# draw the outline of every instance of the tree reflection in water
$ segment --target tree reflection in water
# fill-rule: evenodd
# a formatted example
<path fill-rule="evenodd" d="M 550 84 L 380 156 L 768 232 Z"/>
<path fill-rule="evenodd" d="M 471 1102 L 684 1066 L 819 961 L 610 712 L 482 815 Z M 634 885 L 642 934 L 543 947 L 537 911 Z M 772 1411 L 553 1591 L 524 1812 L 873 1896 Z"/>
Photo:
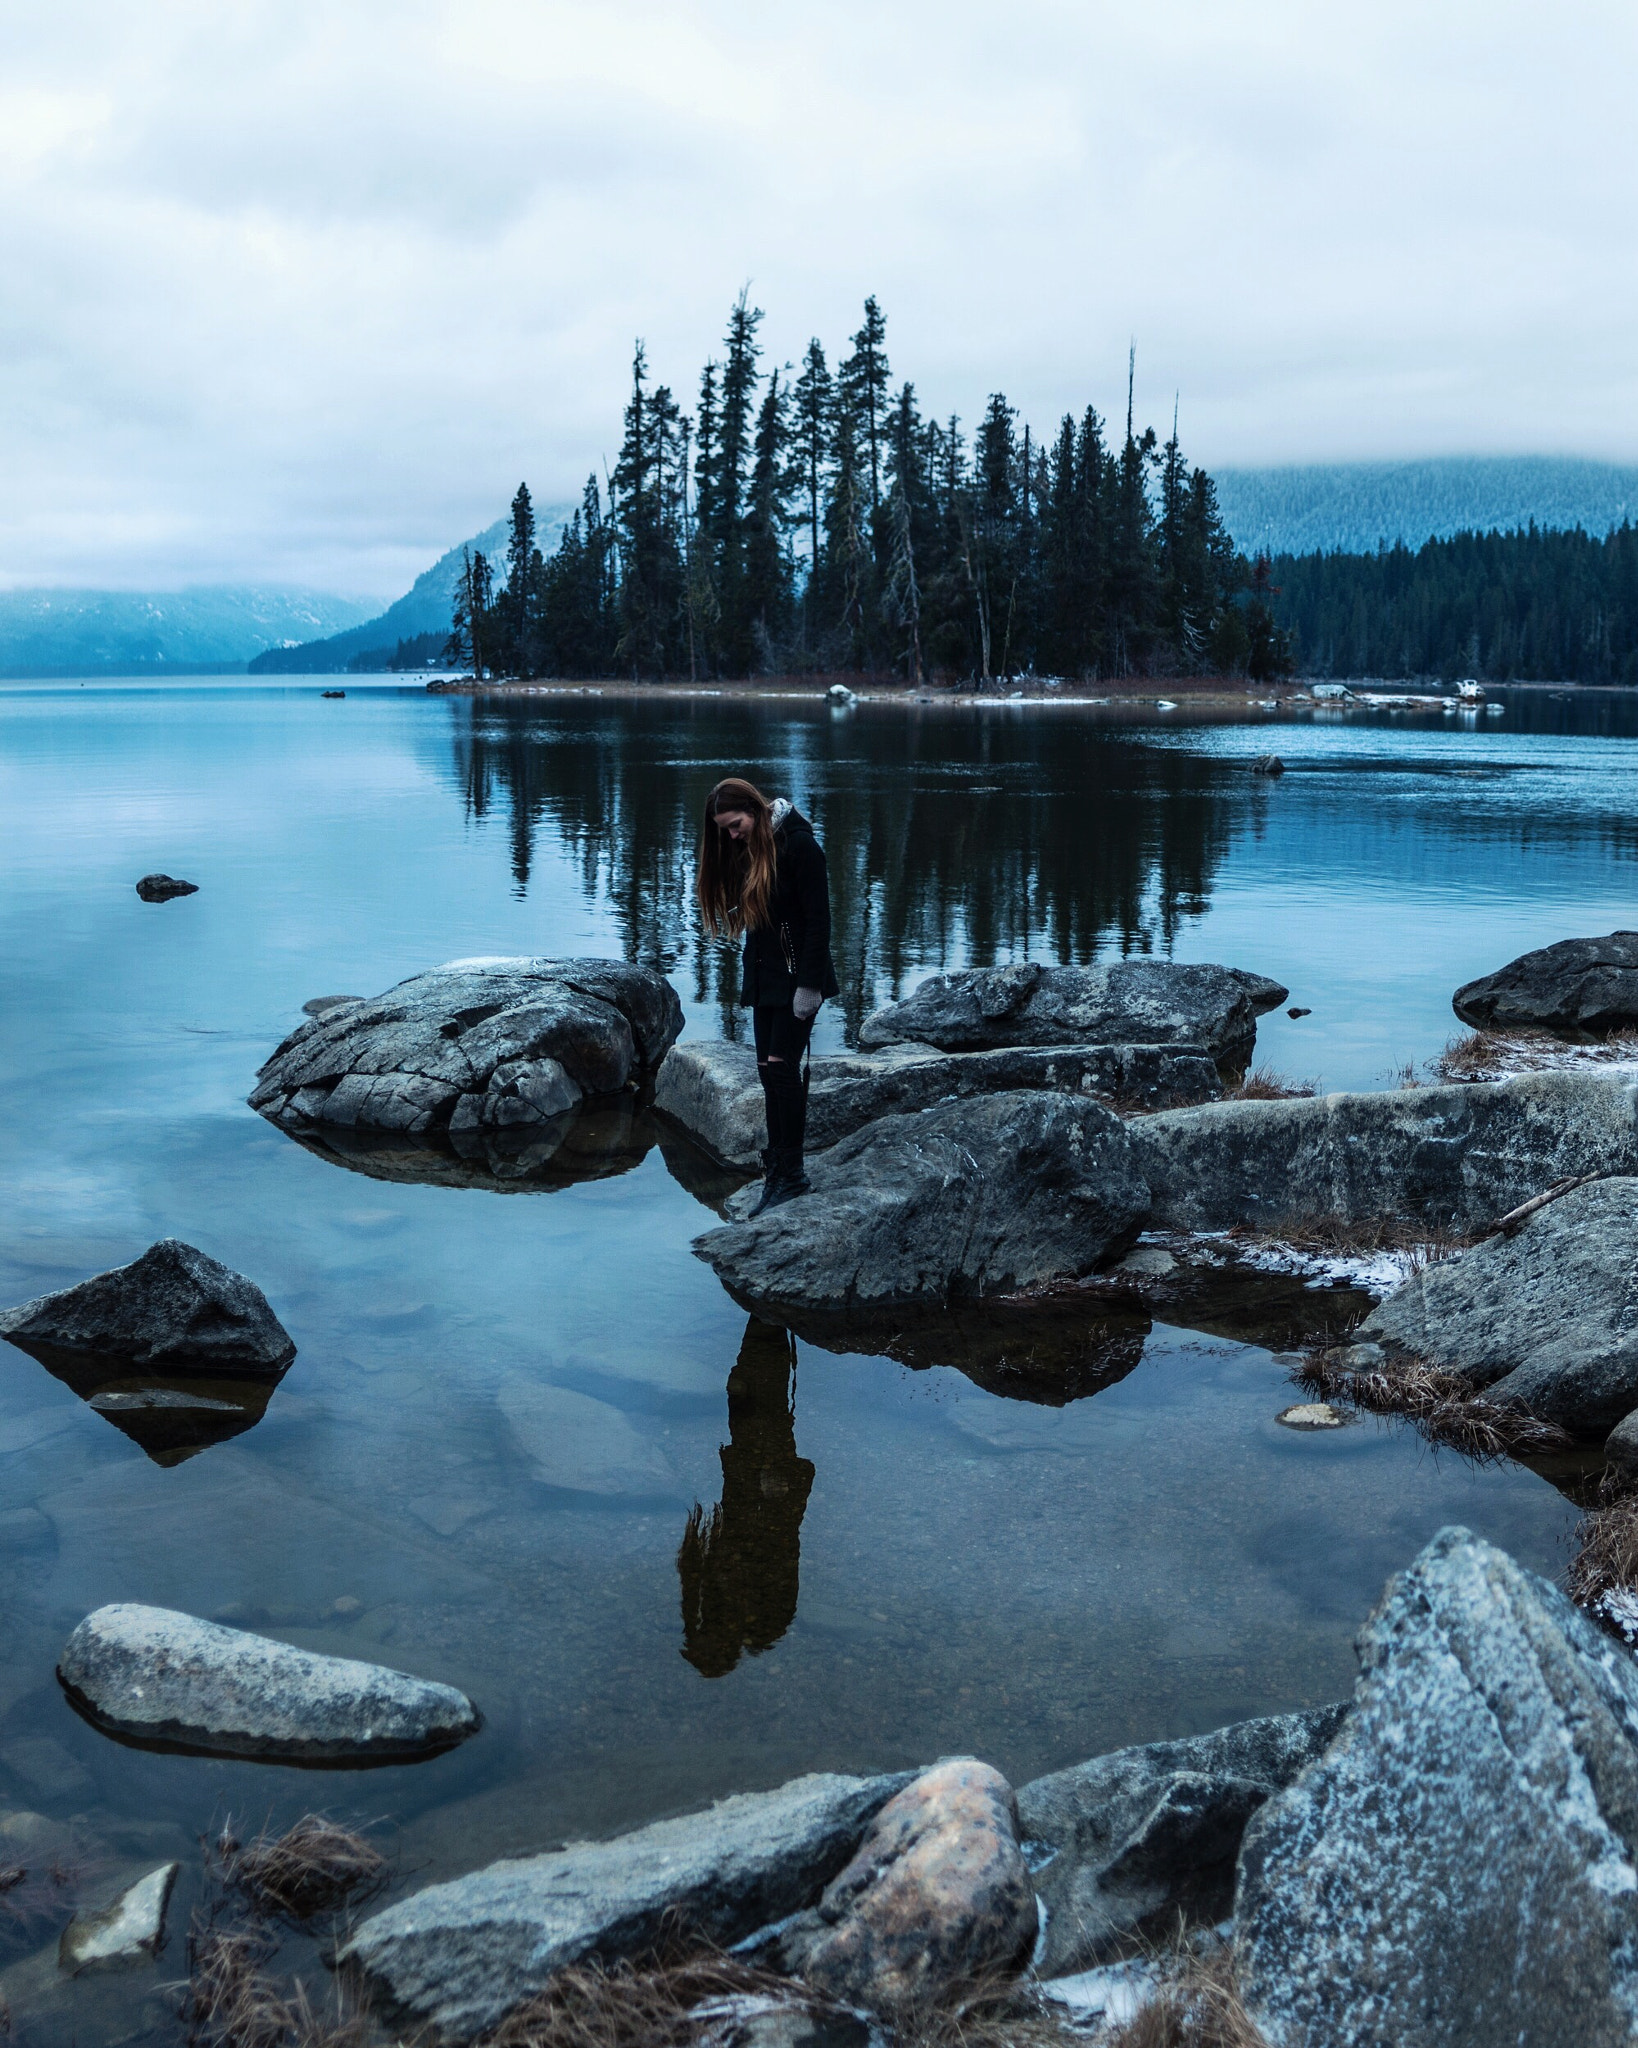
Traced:
<path fill-rule="evenodd" d="M 796 1615 L 799 1589 L 800 1529 L 816 1471 L 812 1462 L 797 1455 L 794 1428 L 795 1340 L 786 1329 L 750 1317 L 727 1388 L 731 1442 L 719 1450 L 723 1474 L 722 1501 L 708 1512 L 697 1503 L 691 1512 L 677 1556 L 684 1633 L 683 1656 L 706 1677 L 723 1676 L 735 1667 L 742 1653 L 760 1654 L 782 1638 Z"/>

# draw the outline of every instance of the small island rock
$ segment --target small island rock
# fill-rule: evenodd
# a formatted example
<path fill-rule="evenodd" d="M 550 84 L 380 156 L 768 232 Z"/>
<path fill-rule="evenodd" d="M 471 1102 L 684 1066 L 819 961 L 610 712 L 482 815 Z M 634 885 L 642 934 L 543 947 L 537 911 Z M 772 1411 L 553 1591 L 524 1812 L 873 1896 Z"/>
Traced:
<path fill-rule="evenodd" d="M 0 1313 L 0 1335 L 23 1349 L 96 1356 L 144 1368 L 276 1376 L 287 1367 L 297 1350 L 257 1285 L 177 1238 L 158 1241 L 133 1262 Z"/>
<path fill-rule="evenodd" d="M 331 1127 L 422 1136 L 497 1130 L 547 1122 L 588 1097 L 613 1094 L 658 1065 L 682 1029 L 681 1003 L 665 977 L 642 966 L 602 959 L 489 958 L 457 961 L 412 977 L 376 999 L 333 1004 L 285 1038 L 260 1071 L 249 1105 L 293 1132 Z"/>
<path fill-rule="evenodd" d="M 1284 1000 L 1289 991 L 1265 977 L 1215 965 L 1133 958 L 1090 967 L 1058 967 L 1029 962 L 929 977 L 905 1000 L 878 1009 L 865 1019 L 859 1041 L 866 1051 L 906 1040 L 953 1052 L 1012 1046 L 1119 1044 L 1189 1046 L 1203 1049 L 1214 1059 L 1250 1058 L 1259 1014 Z"/>
<path fill-rule="evenodd" d="M 1630 2041 L 1638 1999 L 1638 1663 L 1575 1610 L 1563 1594 L 1463 1528 L 1445 1528 L 1388 1587 L 1360 1636 L 1361 1675 L 1348 1716 L 1326 1751 L 1251 1819 L 1241 1847 L 1235 1918 L 1240 1987 L 1251 2017 L 1271 2044 L 1324 2043 L 1331 2048 L 1494 2048 L 1497 2043 L 1600 2048 Z"/>
<path fill-rule="evenodd" d="M 136 892 L 144 902 L 161 902 L 192 893 L 198 893 L 198 885 L 163 873 L 152 873 L 139 879 L 135 886 Z"/>
<path fill-rule="evenodd" d="M 128 1967 L 150 1961 L 163 1943 L 167 1908 L 180 1865 L 173 1861 L 147 1874 L 101 1912 L 78 1911 L 59 1939 L 59 1964 L 70 1972 Z"/>
<path fill-rule="evenodd" d="M 72 1699 L 98 1725 L 136 1740 L 222 1755 L 320 1761 L 402 1758 L 447 1749 L 476 1731 L 480 1719 L 470 1700 L 456 1689 L 367 1663 L 311 1653 L 264 1637 L 161 1608 L 118 1603 L 98 1609 L 75 1627 L 62 1653 L 57 1675 Z"/>
<path fill-rule="evenodd" d="M 1503 967 L 1460 987 L 1452 999 L 1457 1017 L 1479 1029 L 1532 1026 L 1565 1035 L 1596 1036 L 1638 1023 L 1638 931 L 1617 931 L 1601 937 L 1568 939 L 1525 953 Z"/>

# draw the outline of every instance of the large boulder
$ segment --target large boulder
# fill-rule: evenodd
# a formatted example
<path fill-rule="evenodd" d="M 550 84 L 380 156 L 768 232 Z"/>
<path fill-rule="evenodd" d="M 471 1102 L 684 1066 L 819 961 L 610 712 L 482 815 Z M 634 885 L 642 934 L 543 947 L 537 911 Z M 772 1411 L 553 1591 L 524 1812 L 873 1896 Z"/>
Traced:
<path fill-rule="evenodd" d="M 694 1248 L 742 1304 L 752 1308 L 858 1310 L 1016 1292 L 1088 1273 L 1125 1251 L 1141 1228 L 1149 1191 L 1133 1164 L 1127 1129 L 1110 1110 L 1084 1097 L 1041 1091 L 960 1100 L 920 1114 L 885 1117 L 810 1162 L 811 1193 L 696 1239 Z"/>
<path fill-rule="evenodd" d="M 480 1719 L 470 1700 L 453 1688 L 359 1661 L 315 1654 L 270 1639 L 162 1608 L 127 1603 L 101 1607 L 77 1625 L 62 1652 L 57 1676 L 72 1700 L 96 1725 L 142 1743 L 238 1757 L 275 1757 L 313 1763 L 383 1761 L 437 1753 L 475 1733 Z"/>
<path fill-rule="evenodd" d="M 1604 1035 L 1617 1028 L 1638 1025 L 1638 931 L 1617 931 L 1603 937 L 1570 939 L 1525 953 L 1503 967 L 1462 986 L 1453 997 L 1453 1009 L 1464 1022 L 1481 1029 L 1528 1026 L 1576 1037 Z"/>
<path fill-rule="evenodd" d="M 601 1843 L 581 1843 L 532 1857 L 504 1859 L 463 1878 L 432 1886 L 372 1916 L 343 1948 L 340 1959 L 359 1968 L 377 2005 L 393 2025 L 428 2030 L 440 2041 L 464 2041 L 489 2030 L 568 1963 L 643 1954 L 665 1938 L 695 1938 L 727 1947 L 808 1906 L 850 1859 L 874 1816 L 909 1780 L 906 1773 L 866 1778 L 813 1773 L 770 1792 L 729 1797 L 703 1812 L 665 1820 Z"/>
<path fill-rule="evenodd" d="M 1066 1047 L 1006 1047 L 988 1052 L 942 1053 L 928 1046 L 893 1044 L 876 1053 L 821 1055 L 811 1061 L 807 1138 L 809 1151 L 820 1152 L 885 1115 L 918 1112 L 950 1098 L 1032 1089 L 1084 1094 L 1128 1107 L 1157 1108 L 1214 1099 L 1222 1093 L 1216 1064 L 1202 1049 L 1184 1046 L 1093 1045 Z M 755 1166 L 766 1140 L 764 1100 L 752 1048 L 720 1041 L 687 1041 L 671 1048 L 656 1077 L 654 1107 L 680 1124 L 724 1161 L 743 1167 Z"/>
<path fill-rule="evenodd" d="M 36 1355 L 100 1361 L 159 1371 L 200 1371 L 213 1374 L 280 1375 L 297 1350 L 257 1285 L 179 1239 L 166 1238 L 155 1243 L 135 1261 L 0 1313 L 0 1336 Z"/>
<path fill-rule="evenodd" d="M 1250 1815 L 1325 1750 L 1348 1710 L 1343 1703 L 1310 1711 L 1255 1719 L 1195 1737 L 1124 1749 L 1031 1782 L 1018 1793 L 1021 1827 L 1033 1855 L 1036 1887 L 1047 1912 L 1044 1945 L 1036 1966 L 1043 1978 L 1078 1972 L 1130 1951 L 1137 1942 L 1167 1938 L 1178 1918 L 1209 1925 L 1221 1919 L 1232 1901 L 1237 1850 Z"/>
<path fill-rule="evenodd" d="M 1012 1789 L 997 1770 L 972 1758 L 951 1758 L 924 1772 L 882 1807 L 846 1867 L 829 1882 L 817 1906 L 781 1931 L 778 1947 L 782 1962 L 828 1996 L 881 2013 L 927 2010 L 974 1981 L 991 1981 L 1027 1962 L 1039 1931 L 1035 1895 L 1018 1839 L 1018 1811 Z"/>
<path fill-rule="evenodd" d="M 1590 1173 L 1638 1173 L 1638 1089 L 1627 1075 L 1549 1071 L 1495 1083 L 1207 1104 L 1135 1120 L 1130 1127 L 1134 1161 L 1153 1191 L 1152 1226 L 1209 1231 L 1245 1225 L 1274 1230 L 1305 1218 L 1328 1217 L 1349 1221 L 1399 1218 L 1464 1230 L 1481 1228 L 1560 1180 Z"/>
<path fill-rule="evenodd" d="M 666 978 L 647 968 L 611 960 L 498 958 L 458 961 L 413 977 L 376 999 L 332 1004 L 285 1039 L 261 1070 L 249 1104 L 274 1121 L 296 1131 L 321 1126 L 411 1134 L 507 1131 L 538 1125 L 576 1106 L 584 1097 L 615 1093 L 636 1076 L 656 1068 L 682 1028 L 681 1004 Z"/>
<path fill-rule="evenodd" d="M 1633 1269 L 1638 1246 L 1638 1178 L 1618 1177 L 1588 1183 L 1539 1209 L 1512 1236 L 1497 1235 L 1450 1259 L 1425 1267 L 1379 1305 L 1356 1334 L 1460 1374 L 1501 1406 L 1531 1413 L 1582 1436 L 1603 1435 L 1638 1404 L 1638 1328 L 1634 1328 Z"/>
<path fill-rule="evenodd" d="M 1327 1752 L 1252 1817 L 1242 1843 L 1236 1905 L 1237 1953 L 1244 2001 L 1272 2048 L 1496 2048 L 1617 2048 L 1638 2031 L 1638 1664 L 1584 1619 L 1560 1592 L 1466 1530 L 1447 1527 L 1387 1589 L 1360 1636 L 1361 1675 L 1351 1709 Z"/>
<path fill-rule="evenodd" d="M 970 1051 L 1004 1046 L 1169 1045 L 1202 1048 L 1215 1059 L 1245 1061 L 1253 1048 L 1257 1015 L 1284 1000 L 1288 990 L 1268 978 L 1215 965 L 1139 957 L 1086 967 L 1045 966 L 1032 962 L 932 976 L 902 1001 L 880 1008 L 865 1019 L 859 1042 L 867 1050 L 906 1040 L 950 1051 Z"/>

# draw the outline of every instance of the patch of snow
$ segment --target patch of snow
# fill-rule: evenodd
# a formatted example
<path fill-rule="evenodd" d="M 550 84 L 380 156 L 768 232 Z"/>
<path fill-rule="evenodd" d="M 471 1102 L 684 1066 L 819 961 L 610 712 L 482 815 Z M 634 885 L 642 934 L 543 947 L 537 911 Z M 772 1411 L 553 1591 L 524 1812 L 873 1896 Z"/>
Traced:
<path fill-rule="evenodd" d="M 1600 1595 L 1592 1604 L 1593 1612 L 1616 1631 L 1629 1646 L 1638 1646 L 1638 1589 L 1622 1586 Z"/>
<path fill-rule="evenodd" d="M 1080 2027 L 1097 2021 L 1105 2026 L 1127 2025 L 1152 2000 L 1158 1987 L 1158 1975 L 1153 1963 L 1142 1957 L 1041 1982 L 1043 1996 L 1067 2010 L 1071 2024 Z"/>

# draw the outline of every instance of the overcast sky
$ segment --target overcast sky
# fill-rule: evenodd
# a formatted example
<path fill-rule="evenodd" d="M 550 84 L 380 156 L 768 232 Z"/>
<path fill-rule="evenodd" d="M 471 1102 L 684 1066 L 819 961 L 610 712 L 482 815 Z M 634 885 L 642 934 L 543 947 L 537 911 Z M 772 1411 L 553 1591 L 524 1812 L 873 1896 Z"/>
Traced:
<path fill-rule="evenodd" d="M 1502 450 L 1638 456 L 1633 107 L 1638 14 L 1628 0 L 1306 0 L 807 0 L 143 0 L 52 0 L 0 24 L 0 340 L 5 372 L 0 581 L 165 586 L 212 580 L 289 581 L 390 598 L 440 550 L 498 516 L 521 475 L 543 503 L 568 496 L 613 452 L 633 336 L 687 402 L 737 289 L 749 280 L 771 362 L 795 356 L 816 332 L 835 356 L 873 290 L 887 311 L 890 360 L 933 410 L 972 418 L 999 387 L 1040 427 L 1088 401 L 1120 411 L 1128 339 L 1137 340 L 1139 414 L 1164 422 L 1179 391 L 1185 449 L 1209 465 Z"/>

